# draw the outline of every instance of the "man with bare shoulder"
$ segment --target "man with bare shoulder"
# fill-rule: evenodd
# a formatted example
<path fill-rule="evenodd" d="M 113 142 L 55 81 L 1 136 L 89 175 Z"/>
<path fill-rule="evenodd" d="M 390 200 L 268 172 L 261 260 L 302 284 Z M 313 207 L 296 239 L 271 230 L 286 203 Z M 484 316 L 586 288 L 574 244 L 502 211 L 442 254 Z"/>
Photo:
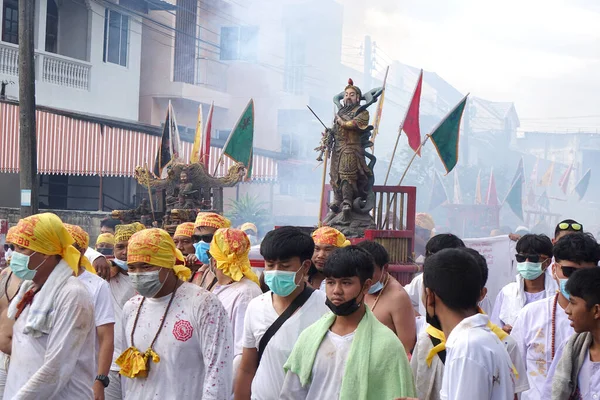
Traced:
<path fill-rule="evenodd" d="M 366 297 L 365 301 L 377 319 L 393 331 L 401 341 L 407 353 L 411 352 L 415 344 L 416 338 L 416 332 L 414 312 L 410 298 L 400 283 L 388 273 L 389 256 L 386 250 L 381 244 L 371 241 L 363 241 L 358 244 L 358 246 L 369 252 L 373 257 L 375 261 L 375 266 L 373 278 L 373 283 Z"/>
<path fill-rule="evenodd" d="M 0 272 L 0 400 L 3 398 L 4 391 L 10 358 L 12 343 L 12 339 L 14 320 L 9 319 L 7 315 L 8 306 L 19 290 L 21 282 L 19 278 L 15 276 L 9 266 Z M 12 227 L 7 234 L 7 244 L 12 236 Z"/>

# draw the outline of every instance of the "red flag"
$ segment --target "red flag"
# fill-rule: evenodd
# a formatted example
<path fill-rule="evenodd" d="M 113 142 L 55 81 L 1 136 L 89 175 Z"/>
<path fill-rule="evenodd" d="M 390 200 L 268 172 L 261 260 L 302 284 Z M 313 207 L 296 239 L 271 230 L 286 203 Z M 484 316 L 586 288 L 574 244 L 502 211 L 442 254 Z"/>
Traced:
<path fill-rule="evenodd" d="M 573 163 L 571 163 L 560 179 L 559 184 L 563 193 L 567 194 L 568 184 L 573 165 Z"/>
<path fill-rule="evenodd" d="M 490 175 L 490 178 L 487 195 L 486 204 L 489 205 L 497 206 L 499 204 L 498 201 L 497 193 L 496 188 L 495 179 L 493 175 L 493 168 Z"/>
<path fill-rule="evenodd" d="M 420 156 L 420 151 L 419 147 L 421 144 L 420 125 L 419 121 L 420 107 L 420 102 L 422 87 L 423 70 L 421 70 L 413 96 L 405 117 L 402 128 L 406 134 L 409 146 Z"/>
<path fill-rule="evenodd" d="M 205 167 L 208 169 L 210 153 L 210 148 L 212 128 L 212 122 L 214 106 L 214 101 L 209 110 L 208 115 L 205 126 L 202 139 L 201 156 L 200 158 Z"/>

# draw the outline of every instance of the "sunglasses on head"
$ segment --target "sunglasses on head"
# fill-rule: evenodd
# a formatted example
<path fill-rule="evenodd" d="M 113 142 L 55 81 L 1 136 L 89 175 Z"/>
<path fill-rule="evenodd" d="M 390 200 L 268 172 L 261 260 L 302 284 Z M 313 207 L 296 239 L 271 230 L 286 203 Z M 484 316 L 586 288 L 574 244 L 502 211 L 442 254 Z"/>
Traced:
<path fill-rule="evenodd" d="M 519 262 L 525 262 L 527 259 L 530 262 L 536 263 L 541 261 L 545 261 L 548 259 L 541 260 L 541 256 L 537 254 L 515 254 L 516 261 Z"/>
<path fill-rule="evenodd" d="M 212 240 L 214 235 L 212 234 L 208 234 L 206 235 L 193 235 L 192 238 L 195 244 L 201 241 L 202 241 L 206 243 L 211 243 Z"/>
<path fill-rule="evenodd" d="M 561 230 L 566 230 L 570 228 L 575 231 L 579 231 L 582 230 L 582 225 L 578 223 L 571 223 L 563 222 L 558 225 L 558 228 Z"/>
<path fill-rule="evenodd" d="M 562 265 L 556 262 L 555 263 L 561 270 L 563 275 L 567 278 L 569 278 L 577 269 L 578 268 L 572 267 L 562 266 Z"/>

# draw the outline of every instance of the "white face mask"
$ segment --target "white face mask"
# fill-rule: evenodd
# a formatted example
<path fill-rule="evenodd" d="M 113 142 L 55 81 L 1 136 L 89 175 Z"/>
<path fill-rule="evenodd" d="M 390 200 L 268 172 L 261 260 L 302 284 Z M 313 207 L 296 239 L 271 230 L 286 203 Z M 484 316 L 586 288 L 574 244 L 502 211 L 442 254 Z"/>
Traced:
<path fill-rule="evenodd" d="M 164 282 L 160 282 L 159 275 L 159 270 L 154 271 L 134 273 L 130 272 L 129 275 L 132 285 L 137 292 L 142 296 L 151 298 L 155 296 L 160 291 L 164 284 Z"/>

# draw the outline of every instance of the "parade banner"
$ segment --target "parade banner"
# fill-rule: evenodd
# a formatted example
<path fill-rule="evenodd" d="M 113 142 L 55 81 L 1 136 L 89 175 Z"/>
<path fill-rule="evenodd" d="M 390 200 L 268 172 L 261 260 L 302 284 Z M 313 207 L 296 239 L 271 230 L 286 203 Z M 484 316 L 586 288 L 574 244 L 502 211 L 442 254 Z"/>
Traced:
<path fill-rule="evenodd" d="M 458 161 L 459 153 L 459 140 L 461 120 L 467 101 L 468 94 L 450 111 L 444 119 L 429 136 L 430 137 L 443 164 L 447 175 L 455 167 Z"/>

